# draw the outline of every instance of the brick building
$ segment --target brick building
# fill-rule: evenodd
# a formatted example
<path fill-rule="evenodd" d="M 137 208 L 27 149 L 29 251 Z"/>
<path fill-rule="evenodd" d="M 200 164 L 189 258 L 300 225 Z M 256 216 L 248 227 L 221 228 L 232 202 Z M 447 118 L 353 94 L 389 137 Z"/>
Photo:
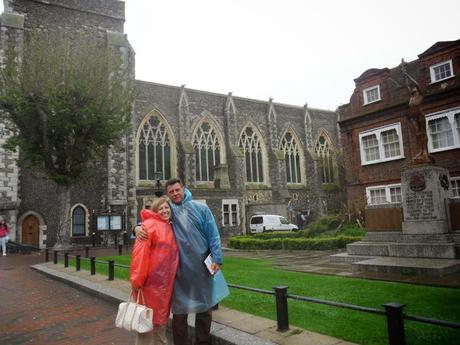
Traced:
<path fill-rule="evenodd" d="M 73 243 L 89 243 L 93 229 L 93 214 L 111 213 L 123 216 L 127 224 L 135 224 L 140 209 L 164 188 L 164 182 L 172 176 L 180 176 L 196 198 L 208 204 L 221 228 L 221 236 L 227 237 L 235 233 L 245 232 L 247 219 L 256 212 L 278 213 L 290 217 L 294 222 L 298 212 L 310 210 L 315 214 L 328 213 L 339 205 L 340 176 L 337 162 L 338 146 L 336 113 L 306 106 L 293 106 L 267 101 L 261 101 L 203 91 L 136 80 L 137 97 L 134 103 L 131 130 L 120 141 L 120 145 L 109 152 L 96 179 L 88 184 L 77 186 L 71 190 L 71 206 L 72 226 L 69 230 Z M 5 0 L 5 11 L 2 15 L 0 29 L 0 62 L 8 44 L 13 44 L 20 55 L 27 44 L 28 34 L 34 30 L 56 31 L 72 33 L 85 32 L 103 44 L 118 50 L 134 76 L 134 52 L 124 32 L 124 2 L 113 0 Z M 13 239 L 39 247 L 51 246 L 55 243 L 57 198 L 55 185 L 16 166 L 14 156 L 0 148 L 0 214 L 4 214 L 14 229 Z M 11 134 L 0 123 L 0 144 Z M 107 232 L 98 232 L 98 240 L 108 241 Z"/>
<path fill-rule="evenodd" d="M 410 163 L 417 151 L 415 134 L 409 131 L 409 89 L 400 66 L 392 68 L 370 69 L 355 79 L 355 89 L 348 104 L 339 107 L 340 140 L 342 145 L 349 205 L 367 204 L 366 224 L 370 230 L 400 230 L 402 218 L 401 201 L 401 173 Z M 451 218 L 452 228 L 457 231 L 460 227 L 460 211 L 455 204 L 460 196 L 460 40 L 454 41 L 438 42 L 419 55 L 417 59 L 406 64 L 407 73 L 418 83 L 424 97 L 422 109 L 426 117 L 426 127 L 428 139 L 428 149 L 434 159 L 436 165 L 449 169 L 451 190 Z M 379 205 L 379 210 L 373 215 L 372 205 Z M 389 207 L 386 211 L 381 207 L 384 203 Z"/>

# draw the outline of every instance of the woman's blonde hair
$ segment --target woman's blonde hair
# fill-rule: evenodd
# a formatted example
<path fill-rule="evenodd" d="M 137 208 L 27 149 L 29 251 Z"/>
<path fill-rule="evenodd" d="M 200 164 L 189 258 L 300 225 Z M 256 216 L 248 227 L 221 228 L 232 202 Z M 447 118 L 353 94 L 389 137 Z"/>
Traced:
<path fill-rule="evenodd" d="M 150 209 L 154 211 L 154 212 L 158 212 L 158 210 L 162 204 L 163 205 L 165 202 L 168 203 L 170 201 L 168 197 L 166 196 L 162 196 L 158 198 L 156 198 L 154 199 L 151 204 Z"/>

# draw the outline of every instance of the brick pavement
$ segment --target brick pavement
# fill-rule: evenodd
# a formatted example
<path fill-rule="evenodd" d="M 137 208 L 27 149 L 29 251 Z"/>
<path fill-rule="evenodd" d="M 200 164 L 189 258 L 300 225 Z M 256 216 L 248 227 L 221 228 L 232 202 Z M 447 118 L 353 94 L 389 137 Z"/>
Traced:
<path fill-rule="evenodd" d="M 42 255 L 35 253 L 30 255 L 10 254 L 5 257 L 0 256 L 0 345 L 19 345 L 23 344 L 42 345 L 117 345 L 134 344 L 134 334 L 118 329 L 114 325 L 114 319 L 116 312 L 116 306 L 61 283 L 46 277 L 30 269 L 30 265 L 45 261 Z"/>

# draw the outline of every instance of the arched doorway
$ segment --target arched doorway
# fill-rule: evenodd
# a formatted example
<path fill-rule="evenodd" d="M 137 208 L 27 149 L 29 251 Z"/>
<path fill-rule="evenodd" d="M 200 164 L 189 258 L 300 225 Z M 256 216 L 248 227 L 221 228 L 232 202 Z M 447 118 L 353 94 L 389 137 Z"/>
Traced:
<path fill-rule="evenodd" d="M 27 244 L 38 248 L 39 246 L 39 221 L 37 217 L 33 215 L 29 215 L 23 220 L 22 225 L 22 242 L 23 244 Z"/>

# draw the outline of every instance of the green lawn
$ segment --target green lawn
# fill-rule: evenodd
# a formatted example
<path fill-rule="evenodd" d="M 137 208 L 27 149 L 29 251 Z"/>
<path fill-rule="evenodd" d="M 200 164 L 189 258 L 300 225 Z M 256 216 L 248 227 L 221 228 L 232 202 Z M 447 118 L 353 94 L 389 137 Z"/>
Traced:
<path fill-rule="evenodd" d="M 341 277 L 283 271 L 276 267 L 270 261 L 232 257 L 226 257 L 223 271 L 228 283 L 269 290 L 278 285 L 289 285 L 288 293 L 292 294 L 382 309 L 381 305 L 388 302 L 398 302 L 407 305 L 404 310 L 406 314 L 460 322 L 460 289 L 444 288 Z M 289 324 L 313 331 L 364 345 L 388 345 L 385 317 L 346 309 L 303 302 L 289 299 Z M 449 345 L 459 344 L 460 330 L 409 321 L 405 321 L 406 337 L 406 345 L 438 344 Z M 238 310 L 275 320 L 276 316 L 274 297 L 247 291 L 231 288 L 231 295 L 224 300 L 222 305 Z M 129 265 L 130 256 L 101 257 L 97 260 L 114 260 L 119 264 Z M 128 270 L 115 267 L 116 278 L 128 279 Z M 98 273 L 107 274 L 107 265 L 97 265 Z M 89 266 L 89 261 L 82 260 L 82 269 Z"/>

